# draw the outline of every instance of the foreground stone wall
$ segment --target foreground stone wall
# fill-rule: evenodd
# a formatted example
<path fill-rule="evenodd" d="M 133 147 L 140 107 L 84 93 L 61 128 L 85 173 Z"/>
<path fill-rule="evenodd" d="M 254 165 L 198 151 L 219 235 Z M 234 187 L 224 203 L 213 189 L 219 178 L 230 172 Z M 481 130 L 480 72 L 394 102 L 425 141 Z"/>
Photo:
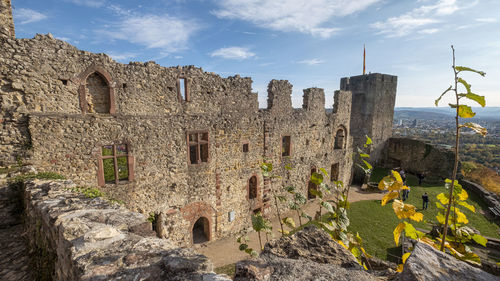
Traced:
<path fill-rule="evenodd" d="M 447 149 L 435 146 L 416 139 L 404 138 L 390 138 L 384 149 L 382 160 L 382 165 L 387 168 L 401 167 L 407 172 L 415 174 L 420 173 L 425 173 L 426 177 L 425 178 L 426 181 L 435 182 L 441 181 L 445 178 L 450 178 L 453 171 L 454 159 L 454 155 L 452 151 Z"/>
<path fill-rule="evenodd" d="M 229 280 L 212 273 L 212 264 L 206 257 L 196 253 L 190 249 L 180 249 L 168 240 L 156 238 L 151 226 L 144 215 L 132 212 L 117 204 L 111 204 L 100 198 L 91 199 L 70 190 L 76 186 L 71 181 L 61 182 L 35 180 L 27 183 L 25 187 L 25 227 L 33 262 L 33 271 L 38 273 L 37 280 Z"/>

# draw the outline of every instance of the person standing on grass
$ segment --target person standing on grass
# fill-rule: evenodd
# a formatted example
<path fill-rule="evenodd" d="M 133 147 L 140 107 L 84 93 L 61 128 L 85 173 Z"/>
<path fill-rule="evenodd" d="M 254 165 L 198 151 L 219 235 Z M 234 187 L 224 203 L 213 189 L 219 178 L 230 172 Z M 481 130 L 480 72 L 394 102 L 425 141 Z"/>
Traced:
<path fill-rule="evenodd" d="M 425 193 L 422 195 L 423 204 L 423 208 L 421 209 L 426 210 L 428 207 L 429 198 L 427 192 L 423 192 Z"/>

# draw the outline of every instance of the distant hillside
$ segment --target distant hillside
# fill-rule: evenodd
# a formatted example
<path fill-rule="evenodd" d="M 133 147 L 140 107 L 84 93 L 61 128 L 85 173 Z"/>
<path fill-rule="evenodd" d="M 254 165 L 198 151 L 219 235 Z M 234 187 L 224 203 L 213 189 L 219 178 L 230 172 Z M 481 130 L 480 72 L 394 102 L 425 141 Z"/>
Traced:
<path fill-rule="evenodd" d="M 432 120 L 436 120 L 436 119 L 453 117 L 455 113 L 454 110 L 448 107 L 396 107 L 395 110 L 394 119 L 413 119 Z M 481 119 L 496 120 L 500 120 L 500 107 L 487 107 L 483 108 L 479 107 L 473 107 L 473 111 L 477 113 L 476 118 Z"/>

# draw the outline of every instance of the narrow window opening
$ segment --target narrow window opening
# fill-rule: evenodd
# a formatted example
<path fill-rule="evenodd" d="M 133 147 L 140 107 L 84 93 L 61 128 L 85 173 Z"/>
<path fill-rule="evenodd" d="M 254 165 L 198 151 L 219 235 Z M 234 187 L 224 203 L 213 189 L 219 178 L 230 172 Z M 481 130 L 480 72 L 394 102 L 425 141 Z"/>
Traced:
<path fill-rule="evenodd" d="M 334 181 L 338 181 L 339 179 L 339 163 L 336 163 L 331 166 L 331 171 L 330 173 L 332 183 Z"/>
<path fill-rule="evenodd" d="M 336 133 L 334 147 L 334 149 L 343 149 L 344 147 L 344 137 L 345 139 L 344 131 L 343 129 L 339 129 Z"/>
<path fill-rule="evenodd" d="M 187 79 L 185 78 L 179 78 L 179 94 L 182 101 L 188 101 L 187 84 Z"/>
<path fill-rule="evenodd" d="M 257 178 L 256 176 L 252 176 L 249 180 L 248 185 L 248 193 L 249 191 L 248 198 L 251 199 L 256 199 L 257 197 L 258 190 L 257 187 Z"/>
<path fill-rule="evenodd" d="M 282 139 L 282 156 L 290 156 L 291 154 L 291 137 L 289 136 L 283 136 Z"/>
<path fill-rule="evenodd" d="M 64 79 L 60 79 L 60 81 L 64 84 L 62 85 L 67 85 L 68 81 L 69 80 Z"/>
<path fill-rule="evenodd" d="M 249 152 L 249 145 L 248 143 L 244 143 L 242 147 L 242 151 L 245 153 Z"/>
<path fill-rule="evenodd" d="M 105 79 L 101 75 L 95 72 L 88 76 L 86 83 L 86 93 L 87 109 L 89 113 L 110 113 L 110 89 Z"/>

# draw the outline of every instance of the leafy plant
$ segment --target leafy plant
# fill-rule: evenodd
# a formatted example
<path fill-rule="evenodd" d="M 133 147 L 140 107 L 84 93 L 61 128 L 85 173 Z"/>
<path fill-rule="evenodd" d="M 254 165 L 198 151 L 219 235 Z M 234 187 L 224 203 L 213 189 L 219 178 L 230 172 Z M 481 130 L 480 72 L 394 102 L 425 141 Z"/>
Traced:
<path fill-rule="evenodd" d="M 397 247 L 402 233 L 407 237 L 414 239 L 418 239 L 423 237 L 424 233 L 417 231 L 411 223 L 411 220 L 419 222 L 423 220 L 423 214 L 416 211 L 416 207 L 410 204 L 406 204 L 401 200 L 401 192 L 410 188 L 405 185 L 399 172 L 392 170 L 390 175 L 386 176 L 379 183 L 378 188 L 389 192 L 382 198 L 381 203 L 382 206 L 386 205 L 389 201 L 394 200 L 392 204 L 393 211 L 400 221 L 393 231 L 394 240 Z M 403 266 L 409 254 L 407 256 L 403 255 L 403 263 L 398 266 L 399 273 L 403 270 Z"/>
<path fill-rule="evenodd" d="M 242 236 L 244 235 L 237 237 L 237 241 L 239 244 L 239 250 L 242 251 L 243 251 L 253 257 L 255 257 L 259 254 L 257 252 L 248 246 L 248 243 L 250 240 L 248 236 Z M 261 246 L 262 248 L 262 245 Z"/>
<path fill-rule="evenodd" d="M 464 98 L 474 101 L 483 107 L 485 106 L 485 100 L 484 96 L 477 95 L 471 91 L 471 85 L 458 75 L 463 72 L 471 72 L 476 73 L 484 77 L 486 73 L 485 72 L 462 66 L 456 66 L 455 61 L 455 50 L 452 44 L 452 58 L 453 62 L 452 67 L 454 74 L 454 84 L 448 87 L 435 102 L 436 107 L 437 106 L 442 97 L 449 92 L 455 93 L 455 104 L 449 104 L 450 107 L 456 109 L 455 122 L 455 145 L 454 149 L 455 157 L 452 178 L 449 183 L 450 189 L 449 187 L 448 200 L 444 220 L 443 230 L 440 248 L 441 251 L 444 251 L 449 222 L 449 216 L 453 206 L 454 209 L 456 199 L 454 194 L 455 190 L 459 157 L 459 150 L 460 130 L 463 128 L 470 128 L 475 132 L 484 136 L 487 134 L 487 130 L 481 126 L 475 123 L 469 122 L 462 124 L 459 123 L 459 118 L 469 118 L 474 117 L 476 113 L 472 111 L 472 109 L 469 105 L 460 104 L 460 100 Z M 466 93 L 459 93 L 458 89 L 459 83 L 465 89 Z"/>
<path fill-rule="evenodd" d="M 255 231 L 257 231 L 259 239 L 260 248 L 263 249 L 261 234 L 261 232 L 263 232 L 267 234 L 272 233 L 272 226 L 270 221 L 266 219 L 262 216 L 261 212 L 257 212 L 256 214 L 253 214 L 251 218 L 252 222 L 252 226 Z"/>

